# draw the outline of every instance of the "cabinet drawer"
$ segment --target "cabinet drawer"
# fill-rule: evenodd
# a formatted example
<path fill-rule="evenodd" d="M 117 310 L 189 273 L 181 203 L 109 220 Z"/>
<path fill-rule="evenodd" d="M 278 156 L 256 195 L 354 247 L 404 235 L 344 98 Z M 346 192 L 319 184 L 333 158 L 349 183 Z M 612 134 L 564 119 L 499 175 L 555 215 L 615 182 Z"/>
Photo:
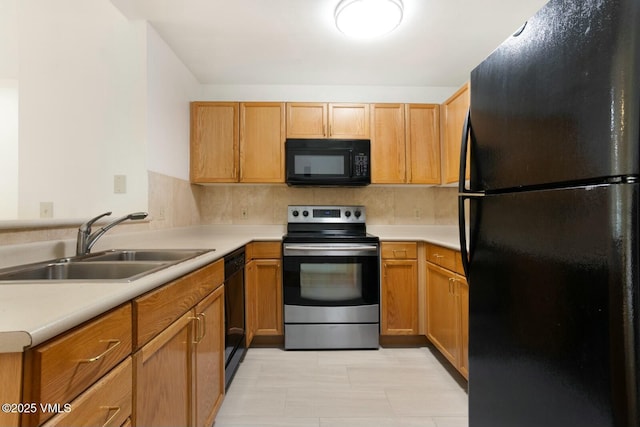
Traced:
<path fill-rule="evenodd" d="M 68 403 L 131 353 L 132 340 L 131 317 L 131 305 L 127 304 L 44 344 L 29 350 L 25 354 L 24 393 L 24 402 L 60 404 Z M 22 426 L 38 425 L 54 414 L 38 412 L 34 414 L 24 414 Z"/>
<path fill-rule="evenodd" d="M 381 257 L 384 259 L 417 259 L 417 242 L 382 242 L 381 247 Z"/>
<path fill-rule="evenodd" d="M 88 426 L 109 426 L 114 427 L 121 426 L 130 417 L 132 406 L 132 363 L 129 357 L 70 404 L 69 411 L 57 415 L 48 421 L 43 427 L 66 426 Z"/>
<path fill-rule="evenodd" d="M 457 271 L 457 266 L 461 266 L 460 253 L 456 251 L 451 249 L 429 244 L 427 247 L 427 261 L 432 263 L 443 267 L 452 271 Z"/>
<path fill-rule="evenodd" d="M 224 260 L 221 259 L 192 273 L 178 279 L 160 288 L 150 292 L 138 298 L 133 301 L 134 319 L 134 349 L 138 350 L 155 336 L 166 328 L 224 282 Z"/>
<path fill-rule="evenodd" d="M 253 242 L 247 245 L 245 251 L 245 257 L 247 261 L 254 259 L 281 259 L 281 242 L 277 241 L 273 242 Z"/>

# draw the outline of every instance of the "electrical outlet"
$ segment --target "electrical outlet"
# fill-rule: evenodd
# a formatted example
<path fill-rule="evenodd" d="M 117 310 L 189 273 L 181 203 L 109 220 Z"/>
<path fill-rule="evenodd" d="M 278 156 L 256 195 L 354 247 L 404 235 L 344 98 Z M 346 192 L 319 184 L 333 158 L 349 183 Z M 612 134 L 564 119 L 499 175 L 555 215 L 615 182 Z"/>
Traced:
<path fill-rule="evenodd" d="M 53 218 L 53 202 L 40 202 L 40 218 Z"/>
<path fill-rule="evenodd" d="M 158 211 L 158 220 L 165 220 L 165 209 L 164 207 L 160 207 Z"/>
<path fill-rule="evenodd" d="M 421 217 L 421 213 L 420 209 L 415 209 L 414 213 L 415 219 L 420 219 Z"/>
<path fill-rule="evenodd" d="M 241 216 L 243 220 L 247 220 L 248 218 L 248 209 L 246 208 L 242 208 L 241 211 Z"/>
<path fill-rule="evenodd" d="M 114 175 L 114 194 L 124 194 L 127 192 L 126 183 L 126 175 Z"/>

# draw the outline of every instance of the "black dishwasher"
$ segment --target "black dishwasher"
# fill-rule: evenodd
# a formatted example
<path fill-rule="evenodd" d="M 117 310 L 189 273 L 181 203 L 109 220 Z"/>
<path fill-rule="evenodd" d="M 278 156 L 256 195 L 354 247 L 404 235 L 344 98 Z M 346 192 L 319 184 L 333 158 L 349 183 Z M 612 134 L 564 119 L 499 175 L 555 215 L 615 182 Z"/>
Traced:
<path fill-rule="evenodd" d="M 244 247 L 224 257 L 225 265 L 225 280 L 224 284 L 225 306 L 225 388 L 228 388 L 237 369 L 244 356 L 246 349 L 245 322 L 245 294 L 244 277 L 245 255 Z"/>

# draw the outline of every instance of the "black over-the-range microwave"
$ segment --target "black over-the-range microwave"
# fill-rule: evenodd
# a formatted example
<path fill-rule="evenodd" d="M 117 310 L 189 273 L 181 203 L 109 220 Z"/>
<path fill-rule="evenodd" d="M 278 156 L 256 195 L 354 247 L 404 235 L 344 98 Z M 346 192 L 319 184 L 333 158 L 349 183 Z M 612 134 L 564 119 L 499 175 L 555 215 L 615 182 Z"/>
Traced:
<path fill-rule="evenodd" d="M 285 143 L 286 161 L 286 184 L 293 186 L 362 186 L 369 185 L 371 181 L 370 174 L 371 159 L 370 154 L 370 140 L 340 139 L 287 139 Z"/>

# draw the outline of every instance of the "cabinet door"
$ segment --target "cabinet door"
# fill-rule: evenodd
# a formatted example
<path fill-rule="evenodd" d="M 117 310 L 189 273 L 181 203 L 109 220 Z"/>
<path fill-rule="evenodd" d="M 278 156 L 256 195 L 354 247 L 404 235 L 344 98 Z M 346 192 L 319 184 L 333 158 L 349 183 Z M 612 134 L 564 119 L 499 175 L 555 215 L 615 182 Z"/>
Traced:
<path fill-rule="evenodd" d="M 458 368 L 463 376 L 468 379 L 469 372 L 468 357 L 469 325 L 469 288 L 466 279 L 462 276 L 456 276 L 457 288 L 457 295 L 459 311 L 459 322 L 460 344 L 460 358 Z"/>
<path fill-rule="evenodd" d="M 256 275 L 256 266 L 255 268 L 256 261 L 250 261 L 245 266 L 245 316 L 246 344 L 249 348 L 255 335 L 256 323 L 256 305 L 255 296 L 256 292 L 255 289 L 257 280 Z"/>
<path fill-rule="evenodd" d="M 255 280 L 254 284 L 255 316 L 255 335 L 283 335 L 282 304 L 281 264 L 280 260 L 272 259 L 259 259 L 253 261 L 255 270 L 254 275 Z"/>
<path fill-rule="evenodd" d="M 240 103 L 240 182 L 263 183 L 284 183 L 284 176 L 285 103 Z"/>
<path fill-rule="evenodd" d="M 361 139 L 369 139 L 370 135 L 370 127 L 369 104 L 328 104 L 329 124 L 329 137 L 336 139 L 344 138 Z"/>
<path fill-rule="evenodd" d="M 127 358 L 82 394 L 70 404 L 70 412 L 61 412 L 41 426 L 46 427 L 56 427 L 73 426 L 77 427 L 90 426 L 117 427 L 125 423 L 131 413 L 132 403 L 132 366 L 131 359 Z"/>
<path fill-rule="evenodd" d="M 216 414 L 222 402 L 224 395 L 225 378 L 224 373 L 225 354 L 224 335 L 224 287 L 220 286 L 196 306 L 196 324 L 195 367 L 194 371 L 196 416 L 195 427 L 208 427 L 212 425 Z"/>
<path fill-rule="evenodd" d="M 286 108 L 287 112 L 286 125 L 286 134 L 287 138 L 327 138 L 327 103 L 287 103 Z"/>
<path fill-rule="evenodd" d="M 403 104 L 372 104 L 371 109 L 371 128 L 372 183 L 406 183 L 405 122 L 405 113 Z"/>
<path fill-rule="evenodd" d="M 132 314 L 131 304 L 125 304 L 119 308 L 98 317 L 83 325 L 27 351 L 24 358 L 24 380 L 23 397 L 25 402 L 60 403 L 67 403 L 84 391 L 131 353 L 132 333 Z M 23 426 L 39 425 L 54 414 L 50 412 L 37 411 L 33 413 L 24 413 L 21 422 Z"/>
<path fill-rule="evenodd" d="M 407 170 L 407 182 L 418 184 L 439 184 L 441 180 L 440 128 L 439 105 L 435 104 L 406 104 L 405 109 L 406 124 Z"/>
<path fill-rule="evenodd" d="M 189 399 L 191 394 L 192 362 L 191 362 L 193 310 L 186 313 L 134 354 L 134 388 L 135 392 L 133 424 L 137 426 L 190 426 L 192 421 L 192 405 Z"/>
<path fill-rule="evenodd" d="M 418 335 L 418 291 L 417 268 L 417 260 L 391 260 L 383 259 L 383 272 L 381 302 L 381 335 Z"/>
<path fill-rule="evenodd" d="M 463 86 L 442 105 L 442 117 L 443 169 L 443 184 L 458 182 L 461 141 L 464 122 L 470 105 L 469 84 L 468 83 Z M 467 168 L 466 175 L 466 179 L 469 179 L 469 168 Z M 467 158 L 467 165 L 469 165 L 469 158 Z"/>
<path fill-rule="evenodd" d="M 458 357 L 458 345 L 457 308 L 455 297 L 455 283 L 452 272 L 430 263 L 427 263 L 427 336 L 431 341 L 454 366 L 457 366 Z"/>
<path fill-rule="evenodd" d="M 221 182 L 238 182 L 239 151 L 238 147 L 239 141 L 239 104 L 231 102 L 192 102 L 191 107 L 190 178 L 193 183 Z"/>

